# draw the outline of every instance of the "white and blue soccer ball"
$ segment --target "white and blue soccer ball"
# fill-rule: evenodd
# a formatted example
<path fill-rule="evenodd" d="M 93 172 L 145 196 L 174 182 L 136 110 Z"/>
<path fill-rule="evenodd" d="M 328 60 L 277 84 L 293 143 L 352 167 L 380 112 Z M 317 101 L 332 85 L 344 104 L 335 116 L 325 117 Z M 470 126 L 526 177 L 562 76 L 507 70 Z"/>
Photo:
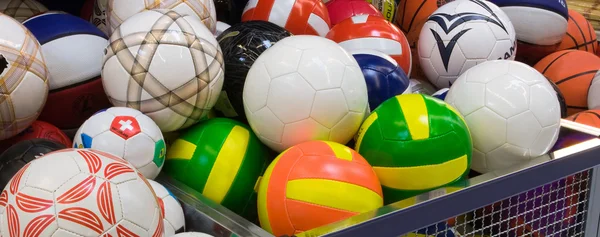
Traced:
<path fill-rule="evenodd" d="M 153 179 L 157 177 L 164 164 L 166 149 L 164 139 L 160 129 L 151 118 L 134 109 L 123 107 L 113 107 L 106 110 L 100 111 L 95 114 L 85 121 L 78 130 L 73 140 L 73 144 L 74 148 L 90 148 L 113 154 L 126 160 L 130 163 L 148 179 Z"/>
<path fill-rule="evenodd" d="M 185 231 L 185 218 L 184 214 L 183 209 L 180 204 L 172 193 L 166 188 L 161 184 L 157 182 L 152 180 L 148 180 L 156 196 L 160 206 L 163 218 L 164 224 L 164 236 L 169 237 L 174 235 Z"/>
<path fill-rule="evenodd" d="M 470 68 L 480 63 L 491 60 L 503 59 L 514 60 L 516 53 L 516 33 L 509 17 L 497 6 L 489 1 L 479 0 L 460 0 L 447 3 L 439 8 L 428 18 L 421 31 L 418 44 L 418 52 L 421 66 L 426 76 L 438 89 L 450 87 L 458 77 Z"/>
<path fill-rule="evenodd" d="M 375 50 L 364 49 L 358 50 L 350 51 L 358 63 L 366 82 L 368 91 L 369 107 L 373 109 L 377 108 L 384 101 L 397 95 L 403 94 L 408 88 L 410 84 L 409 79 L 404 71 L 393 58 L 388 55 Z"/>

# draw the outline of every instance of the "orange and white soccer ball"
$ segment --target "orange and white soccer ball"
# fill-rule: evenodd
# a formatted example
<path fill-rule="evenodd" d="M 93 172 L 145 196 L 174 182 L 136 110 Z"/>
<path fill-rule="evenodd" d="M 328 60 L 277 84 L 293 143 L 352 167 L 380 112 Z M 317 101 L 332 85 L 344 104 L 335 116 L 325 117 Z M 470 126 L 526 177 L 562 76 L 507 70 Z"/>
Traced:
<path fill-rule="evenodd" d="M 257 20 L 268 21 L 286 29 L 296 35 L 314 35 L 325 36 L 331 27 L 328 11 L 324 3 L 320 0 L 249 0 L 243 11 L 242 18 L 242 22 Z"/>
<path fill-rule="evenodd" d="M 28 18 L 35 15 L 48 11 L 46 7 L 37 1 L 35 0 L 2 0 L 0 3 L 0 12 L 16 19 L 17 21 L 22 22 Z"/>
<path fill-rule="evenodd" d="M 64 149 L 44 155 L 30 162 L 17 172 L 9 182 L 0 195 L 0 236 L 42 237 L 59 236 L 124 236 L 163 237 L 163 222 L 157 199 L 146 179 L 136 171 L 134 167 L 121 158 L 102 152 L 84 149 Z"/>
<path fill-rule="evenodd" d="M 396 26 L 384 18 L 370 15 L 357 15 L 342 21 L 333 27 L 326 37 L 338 43 L 345 49 L 349 51 L 368 49 L 379 51 L 392 57 L 404 71 L 408 75 L 410 76 L 412 65 L 412 57 L 408 40 L 402 31 Z"/>
<path fill-rule="evenodd" d="M 154 0 L 150 1 L 146 0 L 108 0 L 106 12 L 106 27 L 109 36 L 114 32 L 117 27 L 130 17 L 145 10 L 160 9 L 171 9 L 182 15 L 197 16 L 214 34 L 216 31 L 216 9 L 213 0 Z"/>
<path fill-rule="evenodd" d="M 2 94 L 0 102 L 0 122 L 1 126 L 0 135 L 0 140 L 4 140 L 21 132 L 37 119 L 42 110 L 47 98 L 48 92 L 48 83 L 49 73 L 42 55 L 40 44 L 30 31 L 17 21 L 11 17 L 0 13 L 0 94 Z"/>

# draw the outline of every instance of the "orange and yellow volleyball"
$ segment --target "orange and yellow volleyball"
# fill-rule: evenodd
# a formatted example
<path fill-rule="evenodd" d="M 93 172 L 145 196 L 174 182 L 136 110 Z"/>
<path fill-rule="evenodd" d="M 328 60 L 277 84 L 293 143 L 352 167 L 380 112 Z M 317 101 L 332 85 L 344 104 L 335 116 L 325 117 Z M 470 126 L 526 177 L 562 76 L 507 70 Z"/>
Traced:
<path fill-rule="evenodd" d="M 258 206 L 259 220 L 262 227 L 276 236 L 297 234 L 324 225 L 348 218 L 357 214 L 377 209 L 383 205 L 383 197 L 380 183 L 373 169 L 362 156 L 352 149 L 338 143 L 323 141 L 309 141 L 292 147 L 280 154 L 268 167 L 258 186 Z"/>

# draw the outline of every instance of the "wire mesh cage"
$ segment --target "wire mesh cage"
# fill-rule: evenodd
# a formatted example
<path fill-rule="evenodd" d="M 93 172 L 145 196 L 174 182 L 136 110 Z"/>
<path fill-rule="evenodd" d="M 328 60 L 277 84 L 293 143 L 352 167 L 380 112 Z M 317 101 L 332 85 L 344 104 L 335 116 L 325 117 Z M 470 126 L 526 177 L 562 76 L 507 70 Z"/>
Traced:
<path fill-rule="evenodd" d="M 591 170 L 587 170 L 538 187 L 484 207 L 470 211 L 440 223 L 416 231 L 403 236 L 412 237 L 420 236 L 453 237 L 471 236 L 480 237 L 505 237 L 528 236 L 536 237 L 563 236 L 575 237 L 584 235 L 589 198 Z"/>

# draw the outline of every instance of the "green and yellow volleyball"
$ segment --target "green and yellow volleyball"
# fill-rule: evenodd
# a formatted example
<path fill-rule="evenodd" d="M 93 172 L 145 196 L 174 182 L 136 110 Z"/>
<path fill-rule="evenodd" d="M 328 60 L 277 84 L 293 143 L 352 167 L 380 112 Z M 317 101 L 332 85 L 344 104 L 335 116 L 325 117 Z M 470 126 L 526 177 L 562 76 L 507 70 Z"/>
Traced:
<path fill-rule="evenodd" d="M 176 140 L 172 144 L 167 151 L 165 165 L 163 169 L 166 174 L 199 192 L 204 196 L 246 218 L 256 218 L 256 194 L 254 190 L 257 181 L 268 165 L 268 156 L 266 148 L 246 125 L 230 119 L 222 118 L 212 118 L 188 129 Z"/>
<path fill-rule="evenodd" d="M 355 148 L 373 167 L 381 183 L 386 205 L 425 192 L 457 182 L 466 177 L 470 168 L 472 152 L 472 140 L 467 126 L 462 116 L 452 107 L 443 101 L 430 96 L 419 94 L 405 94 L 388 99 L 370 114 L 361 127 L 358 134 Z"/>

